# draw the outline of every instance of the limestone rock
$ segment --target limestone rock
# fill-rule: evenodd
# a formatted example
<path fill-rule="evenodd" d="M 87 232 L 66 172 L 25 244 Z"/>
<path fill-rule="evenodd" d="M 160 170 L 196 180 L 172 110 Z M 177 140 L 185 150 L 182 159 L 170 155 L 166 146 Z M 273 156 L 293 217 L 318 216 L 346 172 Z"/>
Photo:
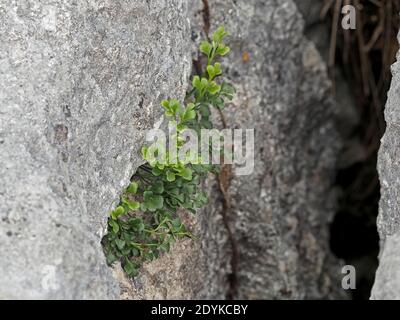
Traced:
<path fill-rule="evenodd" d="M 381 242 L 380 261 L 372 291 L 372 299 L 400 299 L 400 274 L 399 270 L 400 230 L 400 145 L 400 52 L 397 61 L 392 67 L 392 71 L 393 77 L 390 92 L 389 90 L 387 104 L 385 110 L 385 116 L 387 124 L 386 132 L 381 142 L 378 161 L 378 169 L 380 177 L 381 187 L 381 196 L 379 214 L 377 221 Z"/>
<path fill-rule="evenodd" d="M 330 86 L 325 65 L 314 45 L 303 36 L 304 22 L 293 0 L 239 1 L 211 0 L 207 1 L 191 1 L 189 5 L 192 28 L 193 50 L 195 61 L 199 42 L 206 37 L 205 30 L 211 32 L 222 24 L 231 35 L 228 41 L 232 51 L 223 64 L 225 74 L 237 89 L 237 98 L 223 110 L 229 128 L 255 129 L 255 168 L 249 176 L 227 175 L 222 183 L 227 186 L 230 210 L 225 210 L 219 182 L 210 177 L 207 187 L 210 196 L 210 204 L 191 219 L 194 232 L 201 239 L 187 245 L 185 241 L 176 245 L 169 254 L 156 261 L 146 264 L 141 275 L 132 282 L 133 289 L 127 297 L 142 298 L 178 298 L 221 299 L 228 297 L 244 299 L 327 299 L 344 297 L 340 284 L 340 264 L 330 253 L 328 242 L 329 224 L 334 214 L 335 194 L 332 186 L 340 140 L 334 127 L 334 107 L 330 95 Z M 225 222 L 233 233 L 236 250 L 232 248 Z M 230 262 L 237 249 L 237 265 Z M 220 127 L 221 120 L 215 115 L 216 124 Z M 209 11 L 204 10 L 206 2 Z"/>
<path fill-rule="evenodd" d="M 325 65 L 314 45 L 304 37 L 304 21 L 293 1 L 223 1 L 208 1 L 209 7 L 211 31 L 222 24 L 232 35 L 229 41 L 232 49 L 225 71 L 237 90 L 237 98 L 223 111 L 229 128 L 255 129 L 255 165 L 253 173 L 247 176 L 232 176 L 228 189 L 231 210 L 226 211 L 238 251 L 235 298 L 244 299 L 310 299 L 339 298 L 344 296 L 338 279 L 340 264 L 330 253 L 328 242 L 329 236 L 328 226 L 333 216 L 335 202 L 333 184 L 337 151 L 340 146 L 338 135 L 334 127 L 334 107 L 330 94 L 330 86 Z M 197 14 L 193 29 L 195 34 L 204 28 L 204 14 Z M 219 246 L 229 251 L 230 245 Z M 232 272 L 221 267 L 220 272 Z M 209 246 L 215 247 L 216 239 Z"/>
<path fill-rule="evenodd" d="M 100 243 L 104 231 L 109 210 L 116 205 L 120 194 L 141 161 L 138 151 L 142 144 L 144 131 L 153 126 L 153 119 L 160 115 L 158 103 L 172 92 L 179 98 L 183 97 L 190 66 L 187 46 L 189 33 L 185 0 L 151 1 L 88 0 L 80 1 L 15 1 L 0 0 L 0 235 L 0 298 L 39 299 L 119 298 L 118 284 L 107 267 Z"/>
<path fill-rule="evenodd" d="M 293 0 L 131 1 L 107 0 L 19 2 L 0 1 L 0 164 L 0 242 L 0 298 L 147 298 L 199 298 L 288 299 L 341 297 L 338 262 L 329 254 L 328 227 L 334 211 L 334 194 L 332 185 L 339 140 L 334 128 L 333 111 L 325 65 L 315 47 L 303 34 L 304 22 Z M 224 72 L 237 89 L 237 97 L 224 111 L 227 124 L 232 128 L 255 129 L 255 170 L 248 176 L 226 175 L 222 182 L 210 177 L 205 186 L 210 195 L 210 204 L 195 216 L 180 213 L 200 240 L 184 240 L 176 244 L 170 253 L 145 265 L 136 279 L 128 280 L 117 266 L 112 270 L 106 266 L 100 244 L 109 210 L 117 203 L 119 195 L 141 161 L 138 151 L 142 144 L 145 130 L 151 128 L 161 114 L 160 100 L 168 97 L 182 99 L 186 89 L 191 56 L 190 41 L 194 52 L 209 26 L 211 32 L 222 23 L 232 35 L 229 40 L 232 52 L 226 62 Z M 221 184 L 227 188 L 228 196 L 222 197 Z M 230 263 L 237 249 L 237 264 Z M 229 235 L 228 227 L 234 238 L 234 247 Z M 208 2 L 209 16 L 203 9 Z"/>

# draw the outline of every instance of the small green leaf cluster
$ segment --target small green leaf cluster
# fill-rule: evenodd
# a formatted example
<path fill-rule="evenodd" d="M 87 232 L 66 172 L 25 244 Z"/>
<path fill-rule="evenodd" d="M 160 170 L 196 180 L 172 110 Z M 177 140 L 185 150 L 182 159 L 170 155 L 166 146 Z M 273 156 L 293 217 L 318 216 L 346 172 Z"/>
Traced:
<path fill-rule="evenodd" d="M 201 162 L 198 156 L 194 157 L 188 151 L 185 155 L 185 158 L 183 159 L 171 153 L 170 150 L 166 150 L 164 145 L 160 141 L 150 146 L 144 146 L 142 149 L 142 156 L 148 163 L 151 168 L 151 171 L 153 175 L 166 182 L 173 182 L 180 178 L 187 181 L 192 181 L 194 174 L 199 172 L 199 167 L 194 170 L 193 165 L 197 165 Z M 180 102 L 175 99 L 161 101 L 162 105 L 165 110 L 166 117 L 169 118 L 171 124 L 176 128 L 176 132 L 171 138 L 176 140 L 178 154 L 186 140 L 183 135 L 186 130 L 190 128 L 192 122 L 197 116 L 194 103 L 188 103 L 186 107 L 181 106 Z M 156 152 L 163 153 L 160 157 Z"/>
<path fill-rule="evenodd" d="M 194 238 L 182 222 L 177 213 L 179 209 L 185 209 L 193 213 L 207 203 L 207 196 L 202 189 L 202 183 L 208 174 L 217 170 L 214 166 L 201 164 L 201 159 L 189 157 L 183 161 L 173 158 L 166 149 L 165 158 L 160 160 L 154 156 L 151 146 L 144 146 L 142 150 L 142 156 L 147 162 L 139 167 L 130 184 L 123 192 L 119 206 L 111 212 L 108 221 L 108 233 L 103 239 L 103 245 L 108 265 L 120 260 L 124 270 L 128 275 L 133 277 L 137 275 L 143 262 L 155 259 L 164 252 L 168 252 L 174 242 L 183 237 Z M 185 141 L 182 135 L 187 129 L 193 129 L 199 132 L 203 128 L 209 129 L 213 127 L 210 119 L 210 106 L 223 109 L 226 99 L 231 100 L 235 92 L 233 87 L 227 83 L 218 81 L 222 74 L 221 64 L 214 61 L 220 56 L 225 56 L 231 50 L 223 41 L 227 34 L 222 26 L 214 32 L 211 42 L 205 41 L 200 44 L 200 51 L 207 56 L 207 64 L 203 75 L 194 76 L 192 82 L 192 88 L 187 94 L 183 106 L 177 99 L 164 100 L 161 104 L 165 111 L 165 115 L 177 128 L 176 137 L 178 150 L 182 147 Z"/>
<path fill-rule="evenodd" d="M 224 109 L 226 100 L 232 100 L 234 96 L 235 92 L 234 88 L 223 80 L 219 85 L 218 80 L 222 75 L 222 70 L 221 63 L 215 61 L 218 57 L 222 57 L 226 55 L 230 52 L 230 49 L 223 41 L 228 34 L 223 27 L 219 27 L 214 33 L 212 37 L 212 41 L 203 41 L 200 45 L 200 52 L 206 55 L 207 59 L 206 69 L 203 74 L 194 76 L 192 80 L 192 89 L 187 94 L 186 98 L 193 98 L 197 116 L 192 124 L 192 128 L 198 131 L 203 128 L 210 129 L 213 127 L 210 119 L 211 114 L 210 110 L 210 106 L 223 110 Z"/>

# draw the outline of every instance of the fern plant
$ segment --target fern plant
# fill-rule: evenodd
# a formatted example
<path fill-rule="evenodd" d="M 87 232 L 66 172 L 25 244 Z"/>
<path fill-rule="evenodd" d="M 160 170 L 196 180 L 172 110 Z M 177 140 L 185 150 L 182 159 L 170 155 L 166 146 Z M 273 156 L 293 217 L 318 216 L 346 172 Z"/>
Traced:
<path fill-rule="evenodd" d="M 208 202 L 206 194 L 202 189 L 202 183 L 210 171 L 214 172 L 218 170 L 215 166 L 202 164 L 200 158 L 194 158 L 172 161 L 172 156 L 167 152 L 163 161 L 159 161 L 152 156 L 151 146 L 143 146 L 142 155 L 146 163 L 139 167 L 130 184 L 123 192 L 119 206 L 111 212 L 108 221 L 108 232 L 103 239 L 103 246 L 108 264 L 110 265 L 119 260 L 125 272 L 132 277 L 138 275 L 140 268 L 145 261 L 152 260 L 160 256 L 164 252 L 168 252 L 174 242 L 183 237 L 193 238 L 192 234 L 182 222 L 177 213 L 178 209 L 182 208 L 194 213 Z M 193 76 L 191 89 L 187 93 L 183 105 L 176 99 L 165 100 L 160 104 L 165 111 L 165 115 L 177 128 L 176 136 L 178 152 L 184 142 L 183 133 L 188 129 L 192 129 L 199 133 L 203 128 L 212 129 L 212 122 L 210 121 L 211 107 L 223 109 L 226 101 L 233 98 L 235 91 L 233 87 L 222 80 L 222 65 L 215 60 L 228 54 L 230 49 L 223 41 L 227 34 L 223 27 L 219 27 L 214 33 L 211 41 L 203 41 L 200 46 L 200 51 L 208 58 L 204 73 Z"/>

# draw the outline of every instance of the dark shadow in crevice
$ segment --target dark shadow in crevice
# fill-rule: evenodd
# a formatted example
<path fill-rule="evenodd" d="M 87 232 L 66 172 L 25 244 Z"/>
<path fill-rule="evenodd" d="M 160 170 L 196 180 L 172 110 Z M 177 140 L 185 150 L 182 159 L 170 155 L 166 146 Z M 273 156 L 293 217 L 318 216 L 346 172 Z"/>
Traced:
<path fill-rule="evenodd" d="M 339 198 L 338 210 L 331 226 L 331 233 L 330 244 L 332 252 L 339 258 L 343 259 L 346 264 L 354 266 L 357 272 L 356 283 L 356 289 L 351 291 L 353 299 L 358 300 L 369 299 L 376 269 L 378 265 L 377 257 L 379 252 L 379 238 L 376 227 L 376 218 L 378 210 L 378 203 L 380 194 L 379 189 L 379 183 L 371 187 L 370 182 L 376 179 L 377 173 L 375 167 L 376 159 L 370 159 L 369 161 L 359 163 L 338 172 L 336 184 L 343 190 Z M 361 190 L 356 190 L 360 187 L 365 186 L 370 186 L 369 192 L 363 194 Z M 355 181 L 361 184 L 356 186 Z"/>
<path fill-rule="evenodd" d="M 329 71 L 334 78 L 338 72 L 342 73 L 356 107 L 357 123 L 344 138 L 345 145 L 336 179 L 336 186 L 339 191 L 337 212 L 331 227 L 330 247 L 333 252 L 337 257 L 344 260 L 346 264 L 354 266 L 357 274 L 356 289 L 352 291 L 353 299 L 360 300 L 369 299 L 378 263 L 379 245 L 379 237 L 377 232 L 376 221 L 379 209 L 380 189 L 379 176 L 377 170 L 377 158 L 380 145 L 380 140 L 385 130 L 385 123 L 383 114 L 391 79 L 390 66 L 395 60 L 395 54 L 398 49 L 397 34 L 399 27 L 399 18 L 400 2 L 390 0 L 379 2 L 367 2 L 361 6 L 357 7 L 357 30 L 346 30 L 334 27 L 330 30 L 337 33 L 335 45 L 335 66 Z M 328 25 L 334 26 L 332 22 L 340 6 L 333 6 L 326 18 Z M 378 33 L 383 24 L 384 32 Z"/>

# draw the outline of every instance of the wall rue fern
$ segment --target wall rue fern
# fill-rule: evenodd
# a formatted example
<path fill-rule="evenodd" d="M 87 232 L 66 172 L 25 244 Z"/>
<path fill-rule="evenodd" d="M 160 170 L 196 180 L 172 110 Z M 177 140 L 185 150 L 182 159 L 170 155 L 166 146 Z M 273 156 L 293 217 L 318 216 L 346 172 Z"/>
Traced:
<path fill-rule="evenodd" d="M 173 243 L 180 238 L 193 236 L 180 219 L 177 213 L 178 209 L 182 208 L 194 213 L 206 204 L 208 200 L 202 189 L 202 183 L 209 172 L 217 172 L 219 167 L 202 164 L 200 158 L 189 157 L 186 161 L 171 161 L 172 155 L 166 152 L 166 159 L 159 161 L 152 156 L 151 146 L 145 146 L 142 150 L 143 158 L 148 162 L 139 167 L 130 184 L 122 194 L 119 206 L 111 212 L 108 222 L 108 232 L 103 239 L 103 245 L 108 265 L 119 261 L 128 275 L 133 277 L 137 275 L 143 262 L 157 258 L 161 253 L 169 251 Z M 231 100 L 235 92 L 232 86 L 221 80 L 222 72 L 221 64 L 216 61 L 218 57 L 227 55 L 231 49 L 222 40 L 228 35 L 223 27 L 219 27 L 213 34 L 211 41 L 203 41 L 200 46 L 200 51 L 207 56 L 207 63 L 204 73 L 193 77 L 191 89 L 188 91 L 183 106 L 177 99 L 165 100 L 161 104 L 165 111 L 165 115 L 177 128 L 176 136 L 178 152 L 185 142 L 183 135 L 186 129 L 194 129 L 199 135 L 202 128 L 210 129 L 214 126 L 210 120 L 211 107 L 223 109 L 226 99 Z"/>

